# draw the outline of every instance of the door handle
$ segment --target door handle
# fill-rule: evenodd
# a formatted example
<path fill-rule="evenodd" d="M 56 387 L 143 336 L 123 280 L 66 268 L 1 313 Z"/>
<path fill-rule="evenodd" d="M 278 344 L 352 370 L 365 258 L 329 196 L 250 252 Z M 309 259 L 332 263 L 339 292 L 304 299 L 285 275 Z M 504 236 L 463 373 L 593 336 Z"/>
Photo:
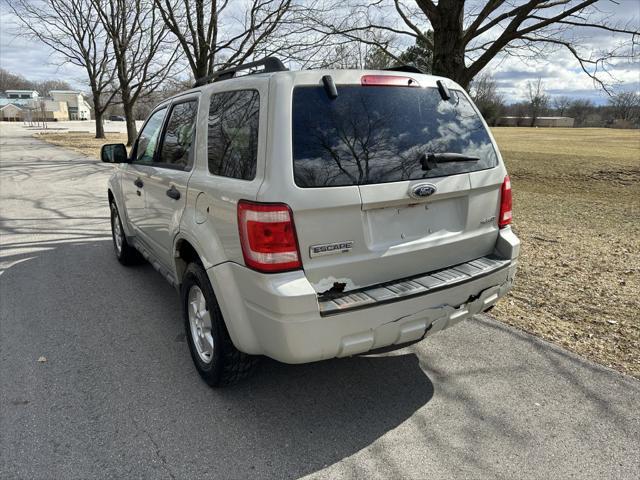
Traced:
<path fill-rule="evenodd" d="M 144 184 L 142 180 L 139 178 L 138 178 L 133 182 L 135 186 L 139 188 L 143 188 Z"/>
<path fill-rule="evenodd" d="M 166 191 L 166 195 L 171 198 L 175 200 L 178 200 L 181 196 L 180 192 L 174 187 L 176 186 L 171 186 L 171 188 Z"/>

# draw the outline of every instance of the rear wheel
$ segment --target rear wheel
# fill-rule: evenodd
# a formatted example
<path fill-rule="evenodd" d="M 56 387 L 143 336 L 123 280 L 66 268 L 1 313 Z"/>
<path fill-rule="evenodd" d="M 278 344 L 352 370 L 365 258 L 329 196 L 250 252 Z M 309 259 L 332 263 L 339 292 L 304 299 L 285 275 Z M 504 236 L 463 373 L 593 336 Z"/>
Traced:
<path fill-rule="evenodd" d="M 219 387 L 233 384 L 246 377 L 251 373 L 257 363 L 257 358 L 238 351 L 233 344 L 226 328 L 220 309 L 206 273 L 202 266 L 196 263 L 190 263 L 184 275 L 181 287 L 181 298 L 186 334 L 192 358 L 198 372 L 207 384 L 213 387 Z"/>
<path fill-rule="evenodd" d="M 128 244 L 124 231 L 117 207 L 114 202 L 110 202 L 111 216 L 111 222 L 113 245 L 116 256 L 119 262 L 124 265 L 130 265 L 140 262 L 141 257 L 137 250 Z"/>

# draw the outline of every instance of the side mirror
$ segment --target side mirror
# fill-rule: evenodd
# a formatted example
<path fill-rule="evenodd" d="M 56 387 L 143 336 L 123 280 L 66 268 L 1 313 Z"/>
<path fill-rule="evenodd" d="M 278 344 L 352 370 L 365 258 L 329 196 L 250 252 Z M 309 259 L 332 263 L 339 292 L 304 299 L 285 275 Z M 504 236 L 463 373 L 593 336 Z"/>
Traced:
<path fill-rule="evenodd" d="M 101 147 L 101 158 L 102 162 L 111 163 L 128 163 L 128 157 L 125 145 L 120 143 L 121 144 L 106 144 Z"/>

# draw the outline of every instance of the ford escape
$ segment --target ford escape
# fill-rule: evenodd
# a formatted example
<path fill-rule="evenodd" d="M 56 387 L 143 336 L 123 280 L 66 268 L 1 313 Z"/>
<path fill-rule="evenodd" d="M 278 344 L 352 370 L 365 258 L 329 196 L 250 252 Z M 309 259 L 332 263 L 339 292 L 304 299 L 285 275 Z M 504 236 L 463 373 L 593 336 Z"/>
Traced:
<path fill-rule="evenodd" d="M 149 116 L 129 154 L 122 144 L 103 146 L 102 161 L 120 164 L 108 182 L 114 249 L 119 262 L 129 264 L 142 255 L 179 290 L 190 353 L 201 376 L 210 386 L 227 385 L 248 374 L 258 354 L 291 364 L 361 354 L 378 348 L 412 343 L 493 306 L 513 285 L 520 242 L 511 230 L 511 185 L 496 143 L 467 93 L 450 79 L 421 74 L 411 66 L 382 71 L 350 70 L 288 71 L 277 59 L 269 58 L 202 78 L 196 87 L 161 103 Z"/>

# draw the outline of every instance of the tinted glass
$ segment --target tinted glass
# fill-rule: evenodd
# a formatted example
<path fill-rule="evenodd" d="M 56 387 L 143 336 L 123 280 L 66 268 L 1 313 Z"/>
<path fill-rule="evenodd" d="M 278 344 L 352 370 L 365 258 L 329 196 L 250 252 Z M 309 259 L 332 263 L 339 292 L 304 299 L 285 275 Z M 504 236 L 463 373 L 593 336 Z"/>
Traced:
<path fill-rule="evenodd" d="M 135 163 L 150 164 L 152 163 L 154 154 L 159 137 L 166 108 L 162 108 L 153 113 L 148 120 L 140 134 L 137 142 Z"/>
<path fill-rule="evenodd" d="M 183 169 L 188 169 L 191 164 L 191 147 L 194 137 L 197 112 L 197 100 L 176 104 L 172 109 L 165 132 L 158 161 L 162 165 Z"/>
<path fill-rule="evenodd" d="M 380 183 L 451 175 L 490 168 L 497 165 L 497 156 L 482 121 L 468 100 L 462 94 L 452 90 L 452 99 L 444 102 L 436 88 L 418 88 L 383 86 L 338 86 L 338 97 L 331 101 L 322 87 L 296 87 L 293 94 L 293 153 L 295 183 L 302 187 L 340 186 Z M 455 162 L 441 163 L 424 170 L 420 159 L 430 153 L 457 153 L 480 158 L 477 162 Z"/>
<path fill-rule="evenodd" d="M 251 90 L 212 94 L 209 115 L 208 146 L 208 159 L 209 171 L 213 174 L 222 176 L 248 180 L 255 178 L 257 159 L 259 112 L 259 96 L 258 92 Z"/>

